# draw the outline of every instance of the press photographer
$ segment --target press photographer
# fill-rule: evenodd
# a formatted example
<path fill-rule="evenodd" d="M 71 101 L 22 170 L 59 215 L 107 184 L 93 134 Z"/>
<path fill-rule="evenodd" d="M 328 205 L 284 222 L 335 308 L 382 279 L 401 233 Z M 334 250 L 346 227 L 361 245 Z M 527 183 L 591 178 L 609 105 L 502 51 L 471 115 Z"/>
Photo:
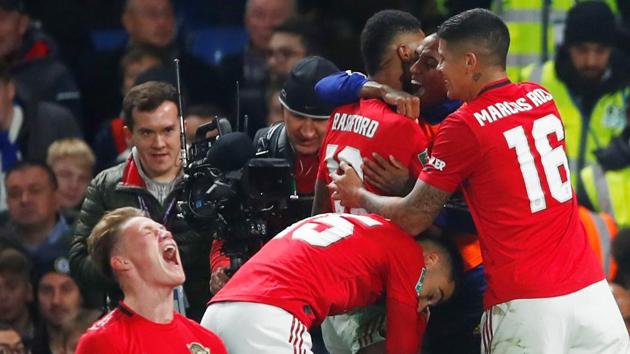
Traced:
<path fill-rule="evenodd" d="M 282 89 L 279 99 L 282 105 L 284 122 L 278 123 L 270 127 L 259 130 L 255 136 L 254 143 L 257 157 L 276 158 L 287 159 L 293 175 L 293 191 L 295 196 L 288 200 L 288 214 L 276 224 L 270 226 L 279 231 L 292 223 L 310 215 L 313 194 L 318 165 L 320 145 L 326 133 L 328 118 L 334 107 L 321 102 L 317 97 L 314 91 L 315 84 L 324 77 L 339 70 L 333 63 L 321 57 L 313 56 L 301 60 L 292 70 Z M 210 289 L 214 294 L 224 285 L 228 278 L 224 270 L 230 266 L 230 260 L 225 255 L 222 241 L 214 241 L 210 258 L 212 273 L 210 284 Z M 266 178 L 261 174 L 257 178 Z"/>

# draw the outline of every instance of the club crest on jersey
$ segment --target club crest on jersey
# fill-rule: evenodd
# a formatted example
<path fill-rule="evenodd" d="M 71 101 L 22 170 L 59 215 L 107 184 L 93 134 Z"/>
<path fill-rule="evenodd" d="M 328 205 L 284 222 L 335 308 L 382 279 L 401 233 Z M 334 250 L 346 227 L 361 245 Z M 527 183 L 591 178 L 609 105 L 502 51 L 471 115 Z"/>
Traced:
<path fill-rule="evenodd" d="M 420 296 L 423 286 L 424 281 L 427 271 L 428 270 L 424 267 L 423 267 L 419 278 L 415 286 L 416 293 L 418 297 Z"/>
<path fill-rule="evenodd" d="M 188 348 L 191 354 L 211 354 L 211 353 L 210 349 L 196 342 L 192 342 L 192 343 L 187 344 L 187 348 Z"/>

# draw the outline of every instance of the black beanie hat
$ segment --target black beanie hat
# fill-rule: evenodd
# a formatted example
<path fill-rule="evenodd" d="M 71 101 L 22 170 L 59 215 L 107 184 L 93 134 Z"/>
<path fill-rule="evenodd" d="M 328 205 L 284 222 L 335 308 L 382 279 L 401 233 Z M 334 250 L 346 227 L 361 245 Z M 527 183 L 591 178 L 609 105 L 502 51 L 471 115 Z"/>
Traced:
<path fill-rule="evenodd" d="M 25 13 L 25 9 L 24 2 L 21 0 L 0 0 L 0 9 L 2 9 L 6 11 L 17 11 L 21 13 Z"/>
<path fill-rule="evenodd" d="M 314 88 L 318 81 L 327 76 L 340 70 L 333 63 L 326 59 L 318 56 L 310 56 L 299 61 L 292 69 L 280 93 L 279 98 L 280 102 L 285 108 L 293 113 L 316 119 L 327 119 L 335 107 L 318 99 Z"/>
<path fill-rule="evenodd" d="M 591 42 L 600 43 L 606 45 L 613 45 L 616 38 L 615 19 L 611 10 L 607 4 L 602 1 L 585 1 L 577 4 L 569 10 L 564 31 L 564 44 L 568 46 L 585 42 Z"/>

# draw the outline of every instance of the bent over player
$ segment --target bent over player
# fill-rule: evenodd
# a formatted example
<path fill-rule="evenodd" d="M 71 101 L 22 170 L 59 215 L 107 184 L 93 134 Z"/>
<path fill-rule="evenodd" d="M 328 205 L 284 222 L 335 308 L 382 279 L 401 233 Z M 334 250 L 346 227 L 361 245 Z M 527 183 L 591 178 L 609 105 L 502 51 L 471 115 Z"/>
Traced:
<path fill-rule="evenodd" d="M 447 300 L 454 292 L 456 275 L 461 264 L 457 251 L 430 239 L 415 240 L 394 224 L 376 215 L 362 216 L 347 214 L 322 214 L 301 221 L 284 230 L 268 243 L 235 273 L 233 277 L 212 299 L 202 321 L 203 326 L 211 329 L 222 338 L 230 354 L 266 353 L 271 354 L 311 353 L 311 340 L 308 330 L 311 326 L 322 322 L 326 316 L 348 312 L 384 298 L 387 310 L 387 354 L 417 354 L 426 324 L 425 307 Z"/>
<path fill-rule="evenodd" d="M 444 77 L 449 98 L 465 100 L 465 104 L 443 122 L 431 148 L 429 161 L 411 193 L 403 198 L 378 196 L 366 190 L 350 165 L 342 164 L 343 176 L 334 175 L 333 198 L 338 198 L 345 207 L 362 207 L 390 218 L 409 232 L 416 233 L 428 227 L 451 194 L 461 186 L 479 234 L 488 287 L 484 299 L 485 312 L 481 320 L 483 353 L 628 353 L 630 344 L 621 317 L 606 283 L 602 269 L 589 245 L 579 220 L 576 199 L 571 187 L 564 137 L 564 128 L 552 96 L 542 87 L 531 83 L 513 84 L 507 78 L 505 70 L 509 38 L 508 28 L 497 16 L 486 10 L 476 9 L 464 12 L 444 22 L 438 31 L 440 60 L 439 69 Z"/>

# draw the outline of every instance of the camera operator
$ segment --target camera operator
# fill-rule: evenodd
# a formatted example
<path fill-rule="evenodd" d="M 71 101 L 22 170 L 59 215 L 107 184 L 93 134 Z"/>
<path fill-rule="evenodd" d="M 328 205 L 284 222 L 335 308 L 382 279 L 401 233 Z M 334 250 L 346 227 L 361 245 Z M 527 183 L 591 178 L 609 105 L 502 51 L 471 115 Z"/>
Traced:
<path fill-rule="evenodd" d="M 180 160 L 180 130 L 178 118 L 177 93 L 173 86 L 162 82 L 150 81 L 133 87 L 123 100 L 124 133 L 134 146 L 128 160 L 102 172 L 94 178 L 90 184 L 80 213 L 70 254 L 71 270 L 81 285 L 92 291 L 96 290 L 107 292 L 111 299 L 112 294 L 121 294 L 117 286 L 101 274 L 89 257 L 86 242 L 88 236 L 96 224 L 106 212 L 122 207 L 129 206 L 141 209 L 172 232 L 181 251 L 184 269 L 187 277 L 184 287 L 190 306 L 187 311 L 188 316 L 198 320 L 203 312 L 205 302 L 209 295 L 207 286 L 209 270 L 207 256 L 210 246 L 209 238 L 201 236 L 190 228 L 177 214 L 176 202 L 182 199 L 182 187 L 183 171 Z M 181 312 L 185 306 L 183 301 L 179 301 L 178 308 Z"/>
<path fill-rule="evenodd" d="M 315 94 L 314 87 L 319 80 L 339 70 L 330 60 L 315 55 L 304 59 L 297 63 L 291 71 L 280 93 L 279 100 L 282 106 L 284 121 L 258 131 L 255 136 L 254 143 L 258 157 L 281 158 L 288 160 L 292 167 L 294 179 L 294 190 L 298 197 L 289 201 L 289 214 L 281 221 L 281 225 L 272 225 L 280 230 L 297 221 L 310 215 L 319 158 L 319 148 L 326 133 L 328 118 L 334 107 L 321 101 Z M 214 241 L 211 254 L 211 267 L 213 271 L 210 284 L 211 292 L 215 293 L 224 285 L 228 278 L 224 271 L 230 264 L 230 260 L 221 254 L 222 241 Z"/>

